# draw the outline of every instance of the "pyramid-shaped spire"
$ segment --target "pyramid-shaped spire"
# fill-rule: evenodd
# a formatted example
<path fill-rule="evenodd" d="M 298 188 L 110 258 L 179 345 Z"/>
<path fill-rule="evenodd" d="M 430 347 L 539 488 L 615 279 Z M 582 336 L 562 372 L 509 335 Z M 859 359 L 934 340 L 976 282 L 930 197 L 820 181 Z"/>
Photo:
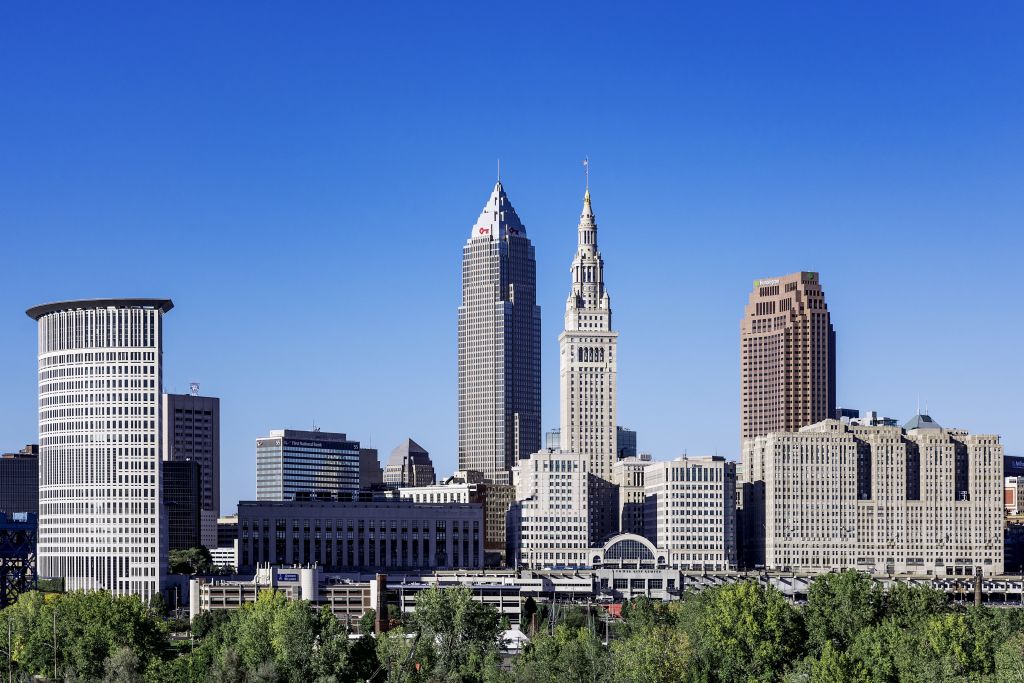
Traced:
<path fill-rule="evenodd" d="M 496 184 L 480 216 L 477 220 L 472 230 L 471 238 L 479 238 L 488 237 L 502 239 L 509 235 L 515 235 L 526 236 L 525 227 L 520 220 L 505 191 L 500 180 Z"/>
<path fill-rule="evenodd" d="M 578 243 L 581 248 L 585 247 L 591 250 L 596 250 L 596 233 L 597 229 L 595 216 L 592 209 L 590 193 L 588 188 L 585 193 L 583 207 L 578 225 Z"/>

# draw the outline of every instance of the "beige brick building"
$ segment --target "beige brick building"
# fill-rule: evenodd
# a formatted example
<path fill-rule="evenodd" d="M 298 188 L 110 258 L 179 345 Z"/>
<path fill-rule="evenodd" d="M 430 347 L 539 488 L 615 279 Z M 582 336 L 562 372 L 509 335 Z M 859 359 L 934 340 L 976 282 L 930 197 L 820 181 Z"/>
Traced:
<path fill-rule="evenodd" d="M 980 570 L 985 576 L 1003 573 L 1003 449 L 997 435 L 971 435 L 962 430 L 944 429 L 929 417 L 918 415 L 902 428 L 889 426 L 853 426 L 829 419 L 796 431 L 772 433 L 745 441 L 743 471 L 746 481 L 742 514 L 746 546 L 757 549 L 746 557 L 748 564 L 763 564 L 767 569 L 805 571 L 855 568 L 879 574 L 964 575 Z"/>
<path fill-rule="evenodd" d="M 773 432 L 792 431 L 835 415 L 835 335 L 817 272 L 799 272 L 781 277 L 755 281 L 741 324 L 741 433 L 743 439 Z"/>

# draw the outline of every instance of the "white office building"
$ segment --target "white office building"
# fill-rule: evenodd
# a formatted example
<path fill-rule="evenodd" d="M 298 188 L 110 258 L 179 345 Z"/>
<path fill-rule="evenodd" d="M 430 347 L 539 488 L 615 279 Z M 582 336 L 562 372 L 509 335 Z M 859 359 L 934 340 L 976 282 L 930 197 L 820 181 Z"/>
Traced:
<path fill-rule="evenodd" d="M 686 569 L 720 571 L 736 569 L 737 563 L 736 505 L 736 464 L 718 456 L 684 457 L 670 461 L 650 463 L 644 470 L 645 488 L 644 528 L 646 537 L 658 548 L 668 550 L 670 566 Z"/>
<path fill-rule="evenodd" d="M 511 565 L 538 568 L 549 566 L 585 566 L 588 562 L 588 549 L 593 545 L 589 517 L 589 488 L 591 459 L 587 456 L 559 451 L 541 451 L 520 462 L 513 470 L 513 480 L 516 486 L 516 502 L 512 504 L 508 517 L 509 559 Z"/>
<path fill-rule="evenodd" d="M 162 317 L 174 305 L 167 299 L 101 299 L 45 304 L 26 311 L 38 324 L 39 438 L 39 495 L 38 576 L 64 579 L 66 590 L 108 590 L 116 595 L 137 594 L 146 600 L 160 591 L 166 571 L 167 534 L 161 508 L 161 463 Z"/>

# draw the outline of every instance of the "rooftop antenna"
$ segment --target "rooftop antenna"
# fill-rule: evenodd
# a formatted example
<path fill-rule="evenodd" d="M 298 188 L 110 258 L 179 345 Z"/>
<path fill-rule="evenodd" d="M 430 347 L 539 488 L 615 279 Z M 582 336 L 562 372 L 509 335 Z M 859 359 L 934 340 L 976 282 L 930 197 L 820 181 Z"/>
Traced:
<path fill-rule="evenodd" d="M 589 191 L 589 155 L 582 162 L 585 170 L 586 186 L 586 191 Z"/>
<path fill-rule="evenodd" d="M 191 382 L 189 386 L 190 386 L 190 392 L 191 396 L 199 396 L 200 386 L 199 382 Z"/>
<path fill-rule="evenodd" d="M 501 181 L 501 177 L 500 173 L 501 169 L 500 156 L 497 160 L 497 182 L 500 183 Z"/>

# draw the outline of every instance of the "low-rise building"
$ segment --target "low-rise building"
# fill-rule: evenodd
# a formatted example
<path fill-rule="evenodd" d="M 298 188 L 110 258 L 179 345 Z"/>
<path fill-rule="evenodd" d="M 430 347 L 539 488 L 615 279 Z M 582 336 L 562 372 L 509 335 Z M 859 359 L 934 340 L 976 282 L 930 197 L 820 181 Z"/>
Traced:
<path fill-rule="evenodd" d="M 515 489 L 510 485 L 485 483 L 481 472 L 470 470 L 457 472 L 443 483 L 418 487 L 399 487 L 398 492 L 399 497 L 423 504 L 448 503 L 479 503 L 483 509 L 484 533 L 484 543 L 487 566 L 503 566 L 507 546 L 506 525 L 506 517 L 514 496 Z"/>
<path fill-rule="evenodd" d="M 396 568 L 480 568 L 484 567 L 483 506 L 477 503 L 454 503 L 422 504 L 400 499 L 378 499 L 370 501 L 244 501 L 239 503 L 239 572 L 253 572 L 259 564 L 319 564 L 326 572 L 356 569 L 389 570 Z"/>

